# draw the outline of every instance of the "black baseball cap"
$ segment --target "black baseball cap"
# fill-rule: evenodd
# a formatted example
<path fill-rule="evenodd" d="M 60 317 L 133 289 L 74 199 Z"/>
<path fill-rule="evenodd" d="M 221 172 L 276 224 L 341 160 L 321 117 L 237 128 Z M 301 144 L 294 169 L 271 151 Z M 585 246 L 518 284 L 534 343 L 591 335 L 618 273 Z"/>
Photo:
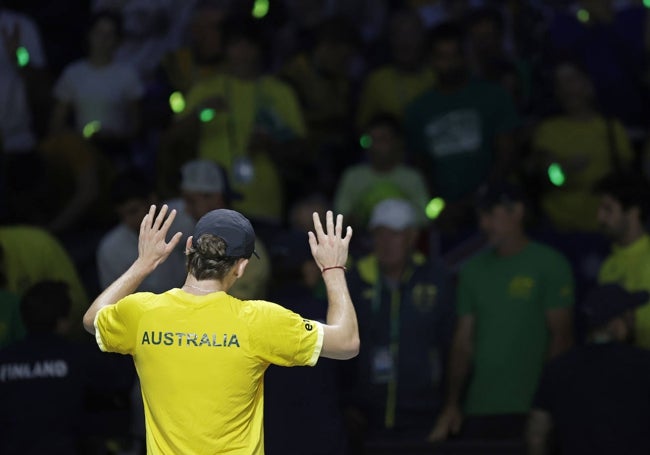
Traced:
<path fill-rule="evenodd" d="M 604 325 L 611 320 L 619 316 L 628 311 L 647 303 L 650 297 L 650 293 L 643 291 L 631 292 L 626 290 L 618 284 L 612 283 L 596 286 L 588 292 L 583 302 L 581 310 L 585 318 L 588 328 L 596 328 Z"/>
<path fill-rule="evenodd" d="M 255 232 L 249 220 L 239 212 L 227 209 L 218 209 L 209 212 L 200 219 L 195 226 L 192 243 L 196 249 L 198 239 L 204 234 L 210 234 L 222 238 L 226 244 L 226 251 L 225 256 L 233 258 L 250 258 L 253 254 L 259 258 L 259 256 L 255 250 Z"/>
<path fill-rule="evenodd" d="M 518 202 L 526 204 L 526 199 L 524 191 L 517 185 L 507 181 L 500 181 L 483 184 L 477 191 L 475 198 L 476 207 L 480 210 L 488 210 L 498 205 L 505 205 Z"/>

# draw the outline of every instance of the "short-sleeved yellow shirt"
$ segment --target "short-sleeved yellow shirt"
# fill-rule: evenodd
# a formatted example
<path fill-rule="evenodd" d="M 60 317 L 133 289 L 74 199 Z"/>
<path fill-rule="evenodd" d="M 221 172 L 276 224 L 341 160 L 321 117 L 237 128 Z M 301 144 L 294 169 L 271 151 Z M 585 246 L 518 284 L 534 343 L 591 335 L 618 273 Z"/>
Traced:
<path fill-rule="evenodd" d="M 566 181 L 562 186 L 552 188 L 542 194 L 540 207 L 558 229 L 595 231 L 599 228 L 596 214 L 599 203 L 599 196 L 593 192 L 594 185 L 612 169 L 608 125 L 605 118 L 599 116 L 589 120 L 578 120 L 563 116 L 548 118 L 536 128 L 532 138 L 532 145 L 535 152 L 547 154 L 547 158 L 560 164 L 584 160 L 580 170 L 566 171 Z M 613 119 L 611 125 L 613 137 L 616 142 L 616 151 L 622 164 L 626 165 L 633 160 L 633 151 L 625 130 L 619 121 Z"/>
<path fill-rule="evenodd" d="M 278 305 L 265 301 L 242 301 L 222 292 L 197 297 L 176 288 L 162 294 L 136 293 L 100 310 L 95 320 L 96 336 L 100 350 L 132 355 L 141 383 L 145 412 L 147 449 L 149 454 L 263 454 L 263 374 L 270 364 L 284 366 L 315 365 L 322 347 L 323 329 L 319 322 L 308 320 Z"/>
<path fill-rule="evenodd" d="M 617 283 L 629 292 L 644 291 L 650 291 L 650 237 L 646 234 L 631 244 L 625 247 L 613 246 L 611 254 L 606 259 L 601 266 L 598 278 L 599 283 Z M 636 345 L 643 348 L 650 349 L 650 302 L 637 308 L 635 315 L 635 339 Z"/>
<path fill-rule="evenodd" d="M 290 86 L 273 76 L 263 76 L 254 81 L 239 79 L 225 74 L 221 74 L 196 84 L 187 95 L 187 105 L 180 117 L 188 115 L 205 102 L 213 98 L 222 98 L 228 107 L 214 112 L 214 116 L 210 121 L 202 122 L 199 143 L 199 157 L 214 160 L 227 171 L 234 190 L 241 194 L 242 198 L 232 202 L 233 208 L 252 217 L 276 221 L 280 220 L 282 214 L 283 186 L 276 164 L 268 153 L 256 153 L 251 156 L 248 152 L 249 142 L 259 124 L 261 116 L 273 123 L 273 131 L 286 137 L 277 140 L 287 141 L 289 137 L 302 138 L 306 136 L 306 126 L 297 96 Z M 245 156 L 251 160 L 254 170 L 254 178 L 246 183 L 238 181 L 233 171 L 235 162 Z"/>

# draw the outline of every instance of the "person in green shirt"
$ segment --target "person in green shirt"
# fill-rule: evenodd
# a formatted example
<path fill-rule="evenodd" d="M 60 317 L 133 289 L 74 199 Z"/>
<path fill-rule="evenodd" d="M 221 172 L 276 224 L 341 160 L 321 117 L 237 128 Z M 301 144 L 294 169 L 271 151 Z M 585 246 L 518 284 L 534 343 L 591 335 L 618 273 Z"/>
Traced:
<path fill-rule="evenodd" d="M 432 31 L 429 39 L 430 63 L 436 75 L 436 85 L 413 100 L 406 108 L 404 124 L 406 135 L 407 150 L 427 178 L 433 196 L 444 198 L 446 202 L 445 209 L 437 221 L 439 227 L 446 232 L 453 232 L 462 227 L 473 224 L 472 196 L 480 185 L 486 182 L 508 177 L 512 170 L 515 153 L 515 132 L 519 119 L 511 96 L 499 85 L 476 78 L 470 72 L 464 49 L 465 43 L 462 30 L 456 23 L 441 23 Z"/>
<path fill-rule="evenodd" d="M 611 173 L 599 181 L 595 187 L 595 193 L 600 196 L 600 204 L 597 211 L 597 219 L 602 229 L 612 239 L 612 249 L 610 254 L 601 265 L 598 276 L 599 283 L 617 283 L 630 292 L 646 290 L 650 290 L 650 240 L 644 222 L 649 214 L 650 186 L 643 176 L 633 171 L 623 171 L 619 173 Z M 646 304 L 638 308 L 635 313 L 635 325 L 636 345 L 645 348 L 650 348 L 650 305 Z"/>
<path fill-rule="evenodd" d="M 349 219 L 352 226 L 365 229 L 374 206 L 383 200 L 391 198 L 400 198 L 407 199 L 415 209 L 417 225 L 424 228 L 428 221 L 425 215 L 425 209 L 429 199 L 429 192 L 423 175 L 420 170 L 406 163 L 403 151 L 403 133 L 399 119 L 389 114 L 378 114 L 371 119 L 364 129 L 362 137 L 366 142 L 366 161 L 345 168 L 335 189 L 334 198 L 334 209 Z"/>
<path fill-rule="evenodd" d="M 566 350 L 572 343 L 573 276 L 568 262 L 559 252 L 528 237 L 523 223 L 526 211 L 523 193 L 518 187 L 504 183 L 497 183 L 479 189 L 477 201 L 480 226 L 490 246 L 468 261 L 460 270 L 457 299 L 457 323 L 450 353 L 447 394 L 444 407 L 429 438 L 434 441 L 444 440 L 451 434 L 462 432 L 462 438 L 522 438 L 525 422 L 542 368 L 546 360 Z"/>

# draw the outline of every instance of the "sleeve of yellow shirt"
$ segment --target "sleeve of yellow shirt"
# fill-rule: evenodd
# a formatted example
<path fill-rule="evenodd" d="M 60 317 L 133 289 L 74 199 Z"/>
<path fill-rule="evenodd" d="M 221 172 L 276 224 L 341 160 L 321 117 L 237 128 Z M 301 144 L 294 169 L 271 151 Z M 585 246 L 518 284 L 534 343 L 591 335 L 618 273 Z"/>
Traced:
<path fill-rule="evenodd" d="M 97 313 L 94 324 L 97 343 L 101 351 L 108 352 L 113 352 L 123 354 L 133 354 L 135 347 L 136 331 L 140 317 L 142 312 L 140 302 L 148 299 L 154 296 L 154 294 L 146 293 L 137 293 L 128 296 L 114 304 L 104 307 Z"/>
<path fill-rule="evenodd" d="M 299 315 L 279 305 L 263 301 L 257 301 L 254 305 L 254 310 L 250 316 L 251 346 L 253 353 L 266 362 L 281 366 L 312 366 L 316 364 L 321 352 L 323 340 L 323 328 L 321 323 L 303 318 Z"/>

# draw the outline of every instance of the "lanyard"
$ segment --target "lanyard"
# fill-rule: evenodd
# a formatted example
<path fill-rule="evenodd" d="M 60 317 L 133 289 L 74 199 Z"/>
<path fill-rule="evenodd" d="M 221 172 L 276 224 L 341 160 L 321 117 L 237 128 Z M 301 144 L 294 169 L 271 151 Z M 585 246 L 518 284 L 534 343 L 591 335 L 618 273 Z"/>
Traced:
<path fill-rule="evenodd" d="M 387 385 L 387 390 L 384 421 L 385 427 L 390 428 L 394 427 L 397 399 L 397 386 L 398 380 L 397 375 L 399 356 L 400 311 L 401 295 L 399 283 L 396 289 L 390 289 L 390 301 L 389 324 L 390 343 L 389 348 L 393 363 L 393 373 Z M 382 282 L 381 273 L 378 269 L 377 279 L 374 284 L 374 290 L 371 305 L 373 315 L 377 314 L 381 306 L 382 288 Z"/>

